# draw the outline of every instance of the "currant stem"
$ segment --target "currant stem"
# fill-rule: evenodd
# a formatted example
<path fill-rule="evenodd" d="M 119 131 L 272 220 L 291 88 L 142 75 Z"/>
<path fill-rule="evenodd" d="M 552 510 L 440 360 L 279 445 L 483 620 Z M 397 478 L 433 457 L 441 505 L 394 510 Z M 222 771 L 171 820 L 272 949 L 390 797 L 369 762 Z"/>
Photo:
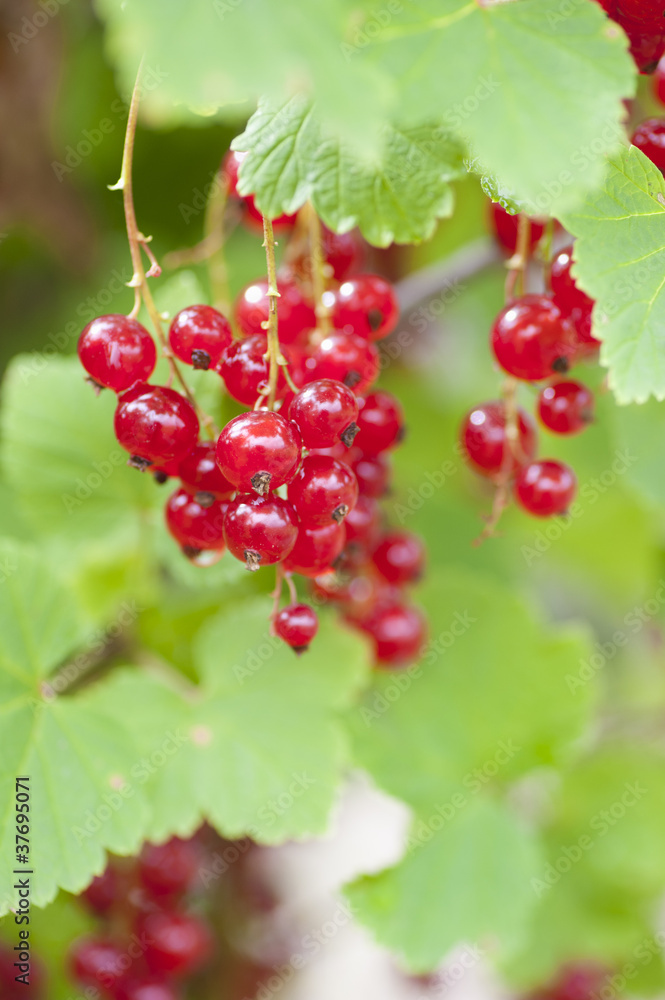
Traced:
<path fill-rule="evenodd" d="M 268 410 L 274 410 L 275 405 L 279 366 L 286 364 L 280 349 L 278 331 L 277 300 L 279 293 L 277 286 L 275 255 L 275 243 L 273 229 L 271 220 L 263 216 L 264 244 L 266 251 L 268 286 L 267 294 L 269 298 L 269 313 L 267 329 L 267 352 L 269 369 Z"/>
<path fill-rule="evenodd" d="M 505 292 L 507 303 L 518 294 L 524 294 L 525 282 L 525 274 L 529 256 L 529 244 L 531 229 L 530 219 L 525 214 L 520 214 L 518 222 L 518 232 L 516 249 L 515 253 L 508 263 L 509 272 L 507 278 Z"/>
<path fill-rule="evenodd" d="M 129 317 L 137 318 L 142 301 L 149 315 L 163 352 L 168 361 L 172 374 L 179 382 L 186 397 L 197 413 L 201 422 L 211 437 L 216 437 L 217 431 L 212 418 L 202 412 L 189 388 L 175 359 L 170 351 L 162 325 L 162 318 L 154 302 L 143 264 L 141 250 L 142 246 L 152 263 L 148 273 L 152 276 L 162 272 L 154 256 L 147 246 L 151 239 L 144 236 L 138 229 L 133 196 L 132 169 L 140 94 L 140 82 L 143 62 L 141 63 L 136 77 L 129 110 L 124 145 L 120 179 L 110 190 L 122 190 L 125 219 L 130 252 L 133 268 L 133 275 L 129 285 L 134 288 L 134 305 Z"/>

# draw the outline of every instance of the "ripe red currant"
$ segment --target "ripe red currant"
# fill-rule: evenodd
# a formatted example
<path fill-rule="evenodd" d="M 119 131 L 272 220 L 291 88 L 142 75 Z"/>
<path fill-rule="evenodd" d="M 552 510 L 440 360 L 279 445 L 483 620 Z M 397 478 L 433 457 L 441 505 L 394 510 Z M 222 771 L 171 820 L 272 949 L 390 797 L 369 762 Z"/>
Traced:
<path fill-rule="evenodd" d="M 507 454 L 505 403 L 501 401 L 492 401 L 478 406 L 468 413 L 462 424 L 460 436 L 461 443 L 471 467 L 478 473 L 489 478 L 495 478 L 501 474 L 512 475 L 520 467 L 530 461 L 536 455 L 537 437 L 534 425 L 527 413 L 519 408 L 517 420 L 518 438 L 509 460 Z"/>
<path fill-rule="evenodd" d="M 133 979 L 122 985 L 117 995 L 117 1000 L 178 1000 L 179 995 L 169 983 L 160 978 L 154 977 L 142 977 L 138 979 Z"/>
<path fill-rule="evenodd" d="M 356 475 L 360 494 L 373 498 L 379 498 L 385 495 L 389 487 L 391 470 L 387 458 L 383 455 L 364 455 L 359 448 L 353 448 L 348 457 L 348 463 Z"/>
<path fill-rule="evenodd" d="M 358 395 L 366 392 L 378 376 L 380 367 L 378 352 L 373 344 L 356 334 L 346 334 L 340 331 L 334 331 L 320 343 L 306 363 L 307 383 L 322 379 L 330 379 L 340 381 Z"/>
<path fill-rule="evenodd" d="M 631 141 L 638 148 L 650 159 L 661 172 L 665 171 L 665 118 L 651 118 L 642 122 L 634 131 Z"/>
<path fill-rule="evenodd" d="M 427 631 L 426 619 L 418 609 L 396 602 L 382 605 L 362 623 L 362 627 L 373 641 L 377 665 L 386 668 L 399 668 L 417 660 L 425 643 Z"/>
<path fill-rule="evenodd" d="M 265 410 L 258 410 L 239 415 L 230 421 L 223 429 L 218 439 L 216 451 L 217 462 L 224 476 L 238 489 L 244 492 L 254 491 L 263 495 L 290 481 L 300 465 L 302 444 L 297 428 L 278 413 Z"/>
<path fill-rule="evenodd" d="M 174 354 L 182 361 L 198 369 L 214 368 L 219 364 L 224 350 L 232 344 L 232 333 L 230 325 L 225 317 L 213 307 L 206 305 L 192 305 L 182 310 L 174 317 L 169 330 L 169 343 Z"/>
<path fill-rule="evenodd" d="M 224 523 L 224 534 L 227 546 L 232 555 L 246 564 L 248 570 L 254 571 L 263 566 L 277 563 L 285 559 L 294 547 L 298 533 L 298 518 L 292 505 L 278 496 L 261 497 L 254 494 L 240 494 L 229 504 Z"/>
<path fill-rule="evenodd" d="M 195 410 L 186 398 L 171 388 L 138 383 L 120 397 L 115 413 L 114 428 L 119 444 L 132 455 L 131 463 L 144 470 L 151 464 L 159 465 L 183 458 L 197 443 L 199 432 L 199 422 Z"/>
<path fill-rule="evenodd" d="M 359 400 L 359 412 L 357 420 L 358 430 L 358 445 L 366 455 L 376 455 L 389 449 L 400 442 L 404 434 L 403 411 L 397 399 L 388 392 L 378 390 Z"/>
<path fill-rule="evenodd" d="M 105 937 L 97 936 L 87 936 L 78 939 L 71 948 L 69 955 L 69 964 L 73 978 L 82 984 L 99 987 L 100 981 L 112 993 L 114 986 L 126 976 L 127 966 L 124 953 L 115 943 Z"/>
<path fill-rule="evenodd" d="M 332 447 L 339 439 L 349 448 L 357 432 L 358 401 L 354 393 L 341 382 L 328 379 L 321 379 L 305 386 L 292 400 L 289 407 L 289 418 L 296 423 L 300 431 L 304 445 L 307 449 Z"/>
<path fill-rule="evenodd" d="M 299 338 L 302 332 L 316 328 L 316 316 L 313 306 L 306 301 L 299 286 L 293 281 L 287 278 L 279 278 L 277 285 L 280 296 L 277 301 L 277 307 L 279 338 L 281 344 L 291 344 Z M 246 287 L 241 293 L 236 301 L 234 308 L 235 321 L 243 335 L 262 335 L 265 343 L 266 329 L 263 324 L 268 322 L 269 310 L 268 279 L 259 279 Z"/>
<path fill-rule="evenodd" d="M 352 553 L 364 554 L 373 549 L 378 542 L 381 531 L 381 512 L 378 503 L 374 500 L 365 496 L 359 496 L 357 503 L 347 516 L 345 520 L 347 541 L 349 549 Z"/>
<path fill-rule="evenodd" d="M 520 505 L 528 512 L 538 517 L 548 517 L 566 512 L 575 495 L 577 486 L 575 474 L 566 464 L 552 460 L 541 460 L 532 463 L 521 470 L 515 484 L 515 495 Z"/>
<path fill-rule="evenodd" d="M 120 392 L 127 390 L 137 382 L 147 380 L 154 371 L 157 356 L 155 344 L 149 332 L 137 321 L 124 315 L 111 314 L 95 318 L 83 329 L 78 342 L 78 354 L 82 365 L 93 381 L 99 385 Z"/>
<path fill-rule="evenodd" d="M 162 897 L 185 893 L 192 885 L 196 878 L 200 861 L 199 852 L 194 842 L 174 837 L 160 845 L 146 844 L 142 850 L 138 860 L 138 876 L 143 885 L 153 896 Z"/>
<path fill-rule="evenodd" d="M 277 615 L 274 624 L 276 634 L 298 654 L 306 651 L 312 641 L 317 634 L 319 625 L 316 613 L 308 604 L 291 604 L 282 609 Z"/>
<path fill-rule="evenodd" d="M 284 562 L 284 569 L 288 572 L 295 572 L 307 577 L 316 577 L 330 570 L 340 555 L 344 547 L 346 536 L 344 521 L 338 524 L 333 521 L 323 526 L 309 526 L 302 523 L 298 530 L 296 543 Z"/>
<path fill-rule="evenodd" d="M 509 374 L 527 381 L 538 381 L 557 373 L 567 372 L 575 352 L 574 334 L 571 326 L 551 299 L 543 295 L 527 295 L 508 304 L 500 313 L 494 323 L 491 335 L 491 345 L 497 362 Z"/>
<path fill-rule="evenodd" d="M 202 551 L 214 550 L 219 551 L 224 548 L 224 538 L 223 527 L 228 501 L 214 499 L 203 507 L 186 489 L 179 489 L 169 497 L 165 509 L 166 524 L 170 533 L 180 545 L 187 556 L 192 558 Z"/>
<path fill-rule="evenodd" d="M 113 906 L 119 894 L 119 882 L 116 869 L 109 863 L 101 875 L 95 877 L 83 892 L 80 897 L 91 911 L 100 915 L 106 914 Z"/>
<path fill-rule="evenodd" d="M 380 340 L 394 330 L 399 316 L 399 306 L 393 289 L 389 282 L 375 274 L 359 274 L 342 283 L 340 287 L 332 293 L 328 293 L 331 299 L 331 319 L 335 328 L 348 333 L 354 333 L 371 340 Z"/>
<path fill-rule="evenodd" d="M 621 17 L 630 19 L 645 26 L 654 31 L 665 30 L 665 8 L 661 0 L 615 0 L 614 6 L 617 14 Z"/>
<path fill-rule="evenodd" d="M 208 442 L 199 442 L 185 458 L 178 465 L 177 472 L 183 487 L 194 496 L 201 506 L 208 506 L 216 499 L 229 499 L 236 489 L 223 475 L 216 461 L 216 449 L 215 444 Z"/>
<path fill-rule="evenodd" d="M 341 522 L 355 506 L 358 498 L 358 485 L 354 473 L 346 464 L 327 456 L 311 455 L 304 460 L 301 468 L 288 487 L 288 498 L 294 506 L 301 521 L 309 525 L 323 525 L 332 520 Z"/>
<path fill-rule="evenodd" d="M 569 319 L 574 326 L 578 341 L 578 354 L 593 353 L 601 344 L 592 335 L 592 313 L 594 301 L 579 288 L 571 274 L 573 259 L 573 246 L 569 245 L 557 253 L 551 265 L 551 279 L 552 299 L 563 315 Z"/>
<path fill-rule="evenodd" d="M 581 383 L 571 380 L 554 383 L 542 389 L 538 401 L 538 411 L 540 419 L 545 427 L 557 434 L 570 435 L 581 432 L 593 420 L 594 400 L 592 392 Z"/>
<path fill-rule="evenodd" d="M 268 386 L 269 372 L 269 363 L 266 355 L 267 345 L 265 336 L 254 335 L 242 340 L 234 342 L 225 352 L 219 365 L 218 370 L 224 381 L 227 390 L 234 399 L 246 406 L 253 406 L 260 394 L 265 394 Z M 288 386 L 281 367 L 278 376 L 276 398 L 280 399 L 288 392 Z M 287 361 L 292 361 L 287 349 L 281 349 Z"/>
<path fill-rule="evenodd" d="M 206 962 L 212 950 L 212 940 L 208 926 L 196 916 L 174 912 L 154 912 L 146 915 L 141 922 L 140 930 L 146 942 L 145 960 L 152 973 L 158 974 L 185 975 L 199 968 Z"/>
<path fill-rule="evenodd" d="M 425 552 L 422 540 L 417 536 L 408 532 L 396 530 L 385 534 L 372 555 L 373 563 L 384 578 L 391 584 L 399 586 L 417 581 L 422 574 L 425 560 Z"/>
<path fill-rule="evenodd" d="M 263 216 L 256 206 L 253 195 L 240 195 L 237 189 L 239 169 L 243 159 L 247 156 L 247 152 L 228 151 L 222 164 L 222 170 L 226 179 L 230 196 L 238 199 L 243 205 L 244 221 L 248 223 L 254 228 L 262 231 Z M 279 229 L 291 229 L 297 219 L 295 215 L 282 214 L 272 220 L 273 227 Z"/>
<path fill-rule="evenodd" d="M 499 244 L 511 255 L 515 253 L 517 245 L 520 214 L 509 214 L 499 203 L 493 202 L 490 205 L 490 220 L 492 229 Z M 529 236 L 529 251 L 533 251 L 545 232 L 545 225 L 537 220 L 531 218 Z"/>

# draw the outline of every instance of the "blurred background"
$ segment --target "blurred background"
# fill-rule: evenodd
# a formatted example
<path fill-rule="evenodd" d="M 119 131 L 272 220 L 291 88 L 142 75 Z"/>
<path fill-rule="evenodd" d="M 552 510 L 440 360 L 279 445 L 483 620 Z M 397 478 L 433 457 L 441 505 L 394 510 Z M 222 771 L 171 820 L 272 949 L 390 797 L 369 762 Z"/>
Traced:
<path fill-rule="evenodd" d="M 383 384 L 402 399 L 410 434 L 395 458 L 397 484 L 386 508 L 396 523 L 425 535 L 430 566 L 454 573 L 466 570 L 527 596 L 549 622 L 581 622 L 592 631 L 601 665 L 590 669 L 598 688 L 598 710 L 590 742 L 604 731 L 660 748 L 665 732 L 665 657 L 664 632 L 665 420 L 657 404 L 619 412 L 603 386 L 603 371 L 590 362 L 580 374 L 598 393 L 598 419 L 584 435 L 567 441 L 543 434 L 543 453 L 572 463 L 580 481 L 580 517 L 541 524 L 512 509 L 506 512 L 499 537 L 474 547 L 492 492 L 465 468 L 457 444 L 458 423 L 469 407 L 497 396 L 500 380 L 487 347 L 488 326 L 503 303 L 505 258 L 489 231 L 487 199 L 474 178 L 456 184 L 457 209 L 425 246 L 366 250 L 365 266 L 395 280 L 404 310 L 397 332 L 383 344 Z M 118 92 L 105 54 L 103 31 L 89 2 L 64 2 L 28 40 L 23 37 L 23 20 L 35 12 L 30 0 L 0 2 L 0 331 L 0 369 L 21 352 L 74 354 L 79 331 L 96 314 L 129 311 L 131 271 L 120 194 L 108 189 L 119 177 L 128 95 Z M 279 994 L 286 1000 L 380 1000 L 437 996 L 492 997 L 506 991 L 470 942 L 462 943 L 436 976 L 412 978 L 340 909 L 336 889 L 355 875 L 381 869 L 399 858 L 408 826 L 407 809 L 353 774 L 326 839 L 319 842 L 248 850 L 235 903 L 241 916 L 237 940 L 228 914 L 226 931 L 236 977 L 215 996 L 249 1000 L 272 975 L 260 998 Z M 134 159 L 134 195 L 140 229 L 153 237 L 152 249 L 165 270 L 152 286 L 158 291 L 170 279 L 169 254 L 197 245 L 204 235 L 205 206 L 224 154 L 243 124 L 201 118 L 198 126 L 162 129 L 139 122 Z M 36 916 L 35 939 L 47 955 L 55 955 L 91 922 L 86 910 L 62 894 L 53 913 Z M 224 250 L 232 296 L 265 269 L 260 233 L 237 225 Z M 322 942 L 300 970 L 280 983 L 278 972 L 309 933 L 320 928 Z M 32 536 L 5 485 L 0 483 L 3 533 L 19 538 Z M 210 293 L 206 263 L 188 262 L 176 300 L 195 287 Z M 646 83 L 632 113 L 636 121 L 657 109 Z M 149 612 L 140 628 L 152 641 L 165 621 Z M 73 987 L 62 977 L 49 990 L 48 997 L 74 997 Z M 606 906 L 631 911 L 620 891 Z M 658 885 L 648 903 L 656 926 Z M 522 402 L 532 409 L 535 392 L 525 387 Z M 619 629 L 628 636 L 619 648 L 611 643 Z M 195 606 L 205 614 L 210 593 Z M 629 849 L 639 850 L 640 831 Z"/>

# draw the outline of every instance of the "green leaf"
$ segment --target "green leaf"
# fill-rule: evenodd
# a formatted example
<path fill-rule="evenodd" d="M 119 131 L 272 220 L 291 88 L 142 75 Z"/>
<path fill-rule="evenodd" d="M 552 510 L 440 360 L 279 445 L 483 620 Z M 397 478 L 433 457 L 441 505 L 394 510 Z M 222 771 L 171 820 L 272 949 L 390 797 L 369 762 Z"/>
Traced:
<path fill-rule="evenodd" d="M 268 601 L 245 602 L 208 622 L 194 646 L 202 683 L 185 697 L 162 680 L 125 672 L 111 678 L 98 695 L 98 706 L 112 718 L 121 712 L 141 743 L 142 776 L 153 809 L 147 836 L 159 840 L 175 832 L 189 835 L 205 818 L 229 839 L 249 834 L 260 842 L 271 843 L 324 832 L 338 790 L 346 755 L 342 729 L 334 716 L 347 705 L 365 679 L 368 666 L 367 650 L 362 640 L 323 617 L 315 657 L 296 657 L 284 644 L 269 635 L 267 623 Z"/>
<path fill-rule="evenodd" d="M 556 764 L 566 759 L 589 718 L 594 696 L 594 684 L 573 686 L 567 682 L 590 651 L 585 639 L 570 629 L 558 627 L 556 634 L 543 628 L 520 600 L 496 585 L 460 572 L 432 577 L 420 594 L 430 620 L 430 639 L 418 666 L 396 675 L 381 675 L 358 709 L 349 715 L 357 762 L 371 773 L 379 785 L 423 814 L 461 794 L 465 801 L 496 781 L 504 784 L 540 765 Z"/>
<path fill-rule="evenodd" d="M 498 939 L 504 949 L 511 950 L 521 941 L 536 900 L 529 883 L 541 860 L 535 840 L 504 807 L 494 802 L 478 799 L 449 821 L 426 828 L 427 840 L 415 841 L 410 851 L 399 865 L 378 875 L 363 878 L 345 889 L 357 919 L 370 928 L 380 943 L 390 948 L 409 969 L 415 972 L 425 972 L 434 969 L 451 947 L 462 942 L 471 943 L 484 952 L 487 938 Z"/>
<path fill-rule="evenodd" d="M 626 472 L 626 480 L 634 492 L 649 505 L 661 508 L 665 508 L 665 487 L 663 479 L 663 470 L 665 466 L 665 408 L 652 399 L 642 406 L 629 406 L 615 409 L 612 415 L 617 445 L 624 452 L 635 458 Z"/>
<path fill-rule="evenodd" d="M 0 855 L 3 865 L 0 886 L 0 914 L 16 906 L 18 897 L 11 872 L 16 854 L 15 777 L 30 776 L 30 799 L 31 853 L 36 871 L 32 879 L 32 901 L 41 906 L 53 899 L 59 886 L 78 893 L 104 865 L 104 847 L 120 853 L 133 853 L 140 843 L 146 812 L 141 790 L 128 779 L 136 758 L 131 738 L 120 722 L 95 711 L 87 696 L 59 697 L 41 683 L 85 638 L 85 630 L 69 594 L 49 570 L 40 552 L 3 541 L 0 547 L 3 599 L 0 603 L 0 782 Z"/>
<path fill-rule="evenodd" d="M 580 211 L 564 213 L 561 220 L 576 238 L 574 273 L 581 287 L 597 301 L 593 318 L 593 333 L 602 341 L 601 362 L 609 369 L 608 382 L 619 403 L 644 402 L 651 396 L 665 400 L 665 196 L 665 182 L 662 174 L 635 146 L 621 151 L 611 158 L 604 185 L 589 195 Z"/>
<path fill-rule="evenodd" d="M 394 242 L 415 242 L 432 236 L 437 219 L 452 214 L 453 197 L 449 181 L 463 173 L 461 146 L 446 128 L 386 126 L 383 133 L 385 143 L 380 160 L 363 163 L 339 140 L 326 134 L 315 110 L 305 98 L 295 98 L 280 105 L 272 100 L 264 100 L 250 120 L 245 132 L 234 140 L 233 148 L 250 152 L 240 167 L 240 188 L 244 193 L 255 192 L 257 204 L 264 213 L 273 217 L 285 212 L 295 212 L 309 199 L 325 223 L 334 230 L 344 232 L 357 225 L 369 242 L 382 247 Z"/>
<path fill-rule="evenodd" d="M 40 536 L 56 534 L 70 542 L 70 546 L 84 537 L 107 551 L 135 548 L 139 538 L 140 512 L 156 502 L 157 492 L 151 479 L 127 467 L 127 454 L 118 445 L 113 432 L 113 415 L 116 403 L 115 393 L 103 391 L 98 398 L 84 379 L 81 367 L 76 358 L 45 357 L 36 355 L 18 355 L 9 367 L 3 386 L 2 437 L 1 457 L 5 474 L 18 499 L 20 512 Z"/>
<path fill-rule="evenodd" d="M 384 29 L 369 53 L 369 59 L 400 81 L 400 105 L 396 116 L 410 124 L 444 115 L 444 121 L 470 143 L 472 155 L 519 198 L 531 203 L 533 214 L 557 214 L 562 207 L 578 202 L 581 194 L 601 182 L 605 154 L 616 149 L 623 138 L 621 98 L 634 93 L 636 69 L 626 50 L 626 39 L 618 27 L 607 19 L 598 5 L 584 0 L 564 10 L 538 0 L 483 5 L 465 0 L 426 0 Z"/>

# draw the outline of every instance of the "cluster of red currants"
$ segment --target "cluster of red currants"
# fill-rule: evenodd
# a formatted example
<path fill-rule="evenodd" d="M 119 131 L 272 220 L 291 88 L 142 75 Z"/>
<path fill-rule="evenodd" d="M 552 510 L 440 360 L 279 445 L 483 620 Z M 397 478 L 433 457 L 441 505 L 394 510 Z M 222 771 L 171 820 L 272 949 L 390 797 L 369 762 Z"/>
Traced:
<path fill-rule="evenodd" d="M 179 311 L 169 327 L 168 350 L 174 359 L 218 374 L 231 398 L 250 409 L 230 420 L 215 440 L 200 440 L 200 423 L 194 401 L 169 386 L 148 384 L 157 360 L 155 342 L 138 320 L 120 315 L 100 316 L 85 327 L 78 343 L 79 358 L 93 383 L 119 393 L 114 425 L 119 444 L 130 453 L 129 465 L 153 472 L 160 481 L 177 477 L 181 484 L 166 502 L 166 525 L 187 557 L 202 565 L 217 560 L 226 549 L 253 571 L 274 564 L 288 580 L 294 601 L 273 615 L 273 631 L 298 652 L 305 650 L 319 629 L 314 608 L 296 601 L 290 573 L 317 580 L 330 574 L 347 582 L 361 568 L 365 577 L 370 562 L 376 572 L 375 601 L 361 618 L 353 599 L 345 603 L 344 586 L 338 585 L 336 598 L 349 618 L 374 639 L 378 662 L 399 666 L 416 656 L 425 636 L 422 616 L 403 601 L 396 588 L 416 578 L 422 565 L 422 545 L 410 535 L 383 535 L 378 498 L 387 490 L 389 471 L 386 454 L 401 441 L 404 418 L 398 401 L 386 391 L 371 391 L 380 369 L 376 342 L 394 330 L 399 312 L 392 286 L 377 274 L 349 273 L 357 258 L 346 238 L 324 231 L 321 250 L 330 279 L 317 312 L 306 281 L 298 277 L 306 268 L 297 254 L 277 278 L 278 368 L 272 383 L 269 335 L 270 298 L 268 281 L 256 281 L 242 291 L 234 306 L 235 338 L 228 320 L 212 306 L 194 305 Z M 238 153 L 225 160 L 230 193 L 234 193 Z M 254 203 L 248 198 L 244 210 L 250 214 Z"/>
<path fill-rule="evenodd" d="M 95 989 L 94 995 L 112 1000 L 178 1000 L 181 982 L 204 967 L 213 954 L 213 934 L 206 921 L 196 914 L 188 898 L 196 882 L 200 861 L 197 842 L 173 839 L 161 845 L 146 845 L 138 858 L 111 861 L 102 875 L 96 877 L 80 897 L 81 903 L 101 920 L 100 931 L 76 940 L 71 947 L 68 958 L 71 976 L 82 988 Z"/>
<path fill-rule="evenodd" d="M 550 432 L 560 435 L 572 435 L 581 432 L 593 418 L 594 398 L 590 390 L 579 381 L 563 377 L 571 366 L 596 352 L 600 344 L 591 334 L 592 300 L 577 287 L 571 274 L 572 246 L 567 246 L 556 254 L 550 268 L 550 292 L 546 294 L 527 294 L 509 301 L 494 322 L 491 333 L 491 345 L 495 359 L 507 374 L 520 381 L 546 383 L 538 394 L 537 411 L 541 424 Z M 527 512 L 539 518 L 566 513 L 576 493 L 576 478 L 571 468 L 564 463 L 550 459 L 536 459 L 537 435 L 533 421 L 525 411 L 501 399 L 475 407 L 466 417 L 461 428 L 461 442 L 470 465 L 475 471 L 499 484 L 511 483 L 517 503 Z M 501 221 L 499 235 L 504 246 L 511 250 L 508 223 L 496 205 L 492 214 Z"/>
<path fill-rule="evenodd" d="M 629 39 L 631 52 L 638 68 L 643 73 L 650 73 L 654 71 L 665 50 L 665 8 L 661 0 L 597 0 L 610 17 L 623 28 Z"/>

